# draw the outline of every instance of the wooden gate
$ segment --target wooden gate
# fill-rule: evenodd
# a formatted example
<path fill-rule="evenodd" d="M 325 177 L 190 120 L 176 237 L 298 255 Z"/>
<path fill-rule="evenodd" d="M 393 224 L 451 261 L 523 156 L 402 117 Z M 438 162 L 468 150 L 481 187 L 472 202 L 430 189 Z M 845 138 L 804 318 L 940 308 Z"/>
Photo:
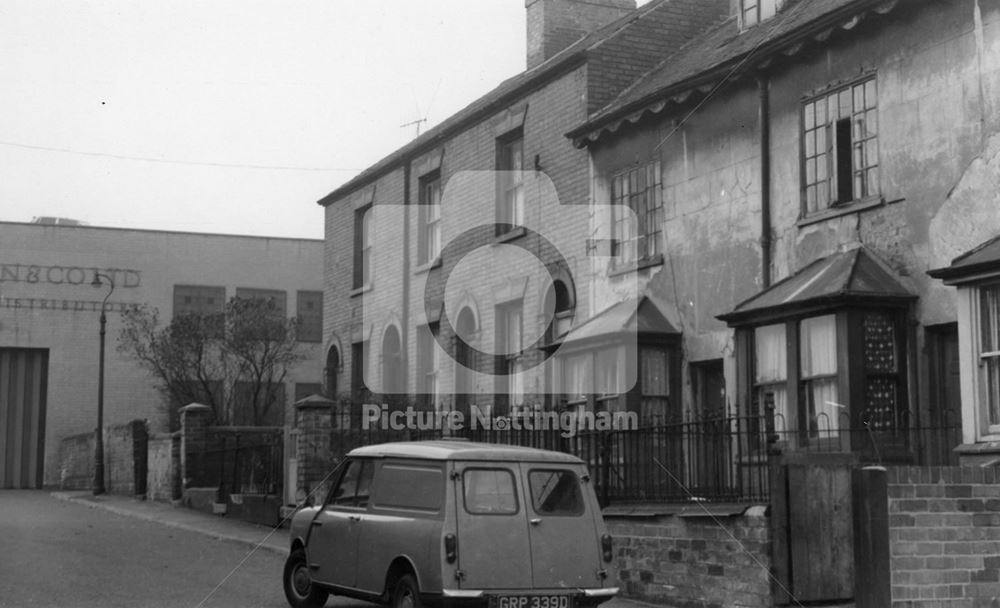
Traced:
<path fill-rule="evenodd" d="M 48 351 L 43 349 L 22 349 L 0 348 L 0 488 L 42 488 L 43 470 Z"/>
<path fill-rule="evenodd" d="M 796 461 L 785 456 L 772 470 L 772 522 L 774 527 L 773 560 L 775 575 L 774 597 L 778 605 L 790 604 L 835 602 L 853 599 L 854 593 L 854 535 L 851 475 L 853 464 L 828 458 L 821 460 L 811 457 Z"/>

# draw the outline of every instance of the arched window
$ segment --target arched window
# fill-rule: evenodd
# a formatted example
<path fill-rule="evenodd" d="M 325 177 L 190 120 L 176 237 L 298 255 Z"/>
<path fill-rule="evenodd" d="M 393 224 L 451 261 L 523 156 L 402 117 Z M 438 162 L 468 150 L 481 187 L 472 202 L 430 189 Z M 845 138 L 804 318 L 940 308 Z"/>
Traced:
<path fill-rule="evenodd" d="M 338 384 L 338 376 L 340 368 L 340 356 L 339 351 L 336 345 L 332 345 L 328 352 L 324 371 L 325 375 L 325 386 L 324 395 L 331 400 L 337 398 Z"/>
<path fill-rule="evenodd" d="M 381 355 L 381 385 L 379 393 L 397 394 L 403 392 L 405 385 L 403 373 L 400 335 L 395 326 L 390 326 L 383 335 Z"/>

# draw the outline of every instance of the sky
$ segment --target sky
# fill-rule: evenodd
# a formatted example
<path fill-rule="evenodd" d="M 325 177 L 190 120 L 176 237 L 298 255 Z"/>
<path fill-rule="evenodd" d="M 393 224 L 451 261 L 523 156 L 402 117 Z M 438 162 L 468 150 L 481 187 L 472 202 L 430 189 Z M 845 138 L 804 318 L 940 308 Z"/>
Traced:
<path fill-rule="evenodd" d="M 98 226 L 288 237 L 323 238 L 323 213 L 315 201 L 417 135 L 416 126 L 401 126 L 421 118 L 424 131 L 525 68 L 524 0 L 238 0 L 5 0 L 0 3 L 0 145 L 0 221 L 27 222 L 38 216 L 68 217 Z"/>

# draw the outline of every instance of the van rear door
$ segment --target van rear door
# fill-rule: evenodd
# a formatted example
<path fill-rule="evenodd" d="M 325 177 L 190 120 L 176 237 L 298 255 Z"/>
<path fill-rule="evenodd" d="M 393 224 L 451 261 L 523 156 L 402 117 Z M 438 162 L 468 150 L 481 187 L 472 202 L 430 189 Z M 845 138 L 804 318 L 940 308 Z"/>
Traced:
<path fill-rule="evenodd" d="M 581 472 L 575 468 L 546 463 L 521 463 L 529 521 L 533 586 L 538 589 L 575 588 L 591 588 L 604 586 L 598 571 L 602 570 L 600 540 L 593 510 L 594 501 L 590 499 L 591 488 L 582 485 Z"/>
<path fill-rule="evenodd" d="M 532 588 L 531 552 L 525 500 L 521 482 L 521 472 L 517 463 L 469 463 L 456 462 L 455 500 L 458 546 L 458 567 L 462 574 L 460 588 L 490 590 L 496 589 L 525 590 Z"/>

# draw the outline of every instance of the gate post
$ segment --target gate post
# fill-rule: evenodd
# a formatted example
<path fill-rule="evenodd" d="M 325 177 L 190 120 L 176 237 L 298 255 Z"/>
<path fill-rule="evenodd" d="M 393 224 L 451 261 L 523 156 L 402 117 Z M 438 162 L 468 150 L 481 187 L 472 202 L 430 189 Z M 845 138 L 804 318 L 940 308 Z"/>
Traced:
<path fill-rule="evenodd" d="M 891 584 L 888 515 L 887 477 L 885 468 L 880 466 L 869 466 L 853 471 L 854 550 L 855 570 L 855 600 L 857 608 L 878 608 L 891 605 Z"/>

